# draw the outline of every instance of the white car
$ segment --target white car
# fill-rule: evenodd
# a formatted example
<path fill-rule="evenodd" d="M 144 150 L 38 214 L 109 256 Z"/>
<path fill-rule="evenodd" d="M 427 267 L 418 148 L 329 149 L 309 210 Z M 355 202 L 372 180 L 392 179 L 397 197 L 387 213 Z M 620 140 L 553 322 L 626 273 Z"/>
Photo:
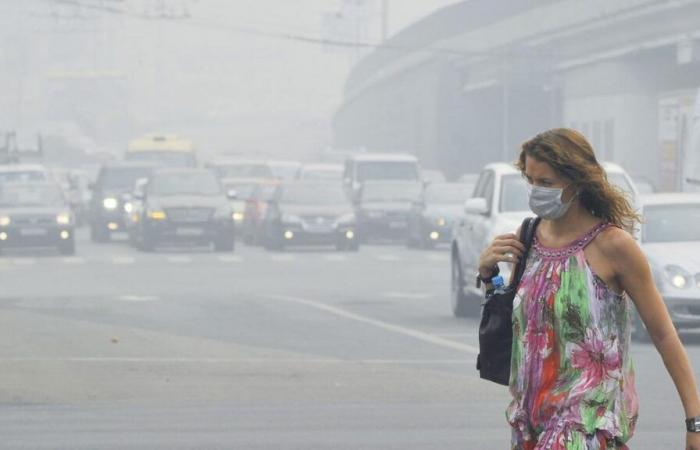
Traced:
<path fill-rule="evenodd" d="M 700 328 L 700 225 L 700 193 L 666 193 L 641 196 L 639 202 L 644 220 L 639 237 L 640 244 L 649 261 L 658 288 L 667 306 L 674 324 L 679 329 Z M 644 340 L 648 337 L 639 318 L 635 315 L 634 337 L 640 340 Z"/>
<path fill-rule="evenodd" d="M 525 218 L 534 215 L 529 208 L 526 182 L 517 168 L 508 163 L 492 163 L 483 168 L 477 181 L 472 197 L 466 201 L 464 214 L 453 230 L 451 266 L 451 305 L 454 316 L 478 315 L 482 293 L 475 285 L 479 257 L 481 253 L 497 235 L 515 232 Z M 602 163 L 610 181 L 629 193 L 633 204 L 638 194 L 631 178 L 621 166 L 612 163 Z M 504 279 L 508 279 L 512 268 L 510 264 L 500 264 L 500 270 Z"/>

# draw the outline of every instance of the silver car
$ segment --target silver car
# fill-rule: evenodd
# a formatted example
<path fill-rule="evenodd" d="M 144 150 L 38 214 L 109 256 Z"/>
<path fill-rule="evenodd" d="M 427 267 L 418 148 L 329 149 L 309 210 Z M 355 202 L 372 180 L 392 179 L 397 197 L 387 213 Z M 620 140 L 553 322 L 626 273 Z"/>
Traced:
<path fill-rule="evenodd" d="M 676 329 L 700 328 L 700 225 L 700 194 L 682 193 L 640 195 L 639 202 L 644 220 L 637 235 L 642 248 L 649 260 L 657 286 L 667 306 Z M 638 316 L 635 325 L 635 337 L 643 340 L 648 337 Z"/>

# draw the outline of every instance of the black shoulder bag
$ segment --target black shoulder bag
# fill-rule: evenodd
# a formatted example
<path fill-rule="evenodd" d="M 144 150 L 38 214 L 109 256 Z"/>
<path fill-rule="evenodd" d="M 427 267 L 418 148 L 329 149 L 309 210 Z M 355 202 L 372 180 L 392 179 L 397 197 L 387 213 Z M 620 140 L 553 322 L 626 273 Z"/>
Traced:
<path fill-rule="evenodd" d="M 521 226 L 519 239 L 525 244 L 525 251 L 519 263 L 517 263 L 512 281 L 504 290 L 498 293 L 488 291 L 483 305 L 479 330 L 479 354 L 477 358 L 477 368 L 480 372 L 480 377 L 503 385 L 508 385 L 510 376 L 512 339 L 512 321 L 513 303 L 516 292 L 524 271 L 526 262 L 536 227 L 540 219 L 529 217 L 524 220 Z"/>

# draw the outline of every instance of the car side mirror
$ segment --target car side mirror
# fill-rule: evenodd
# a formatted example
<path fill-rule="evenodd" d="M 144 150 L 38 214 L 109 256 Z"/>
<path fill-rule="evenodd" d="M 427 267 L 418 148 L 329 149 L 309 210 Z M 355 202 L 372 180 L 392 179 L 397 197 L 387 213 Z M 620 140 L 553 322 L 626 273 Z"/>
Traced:
<path fill-rule="evenodd" d="M 229 200 L 235 200 L 238 198 L 237 191 L 232 189 L 226 191 L 226 195 Z"/>
<path fill-rule="evenodd" d="M 488 206 L 487 202 L 485 198 L 478 197 L 476 198 L 471 198 L 466 201 L 464 205 L 464 209 L 465 213 L 469 214 L 473 214 L 484 215 L 488 213 Z"/>

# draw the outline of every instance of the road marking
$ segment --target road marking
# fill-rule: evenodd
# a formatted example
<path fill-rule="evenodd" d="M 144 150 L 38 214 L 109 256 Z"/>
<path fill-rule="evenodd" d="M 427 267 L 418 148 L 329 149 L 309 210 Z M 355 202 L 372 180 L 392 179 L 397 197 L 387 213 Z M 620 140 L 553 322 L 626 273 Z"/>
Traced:
<path fill-rule="evenodd" d="M 434 297 L 434 295 L 429 293 L 409 292 L 395 292 L 391 291 L 393 292 L 389 292 L 381 293 L 382 297 L 391 298 L 417 299 L 428 299 Z"/>
<path fill-rule="evenodd" d="M 155 301 L 159 300 L 159 297 L 155 296 L 150 296 L 130 295 L 123 295 L 116 298 L 121 301 L 136 302 L 146 302 Z"/>
<path fill-rule="evenodd" d="M 260 364 L 297 364 L 301 363 L 324 364 L 363 364 L 386 365 L 400 365 L 413 364 L 430 365 L 434 364 L 447 365 L 457 365 L 472 364 L 472 360 L 464 359 L 358 359 L 312 358 L 267 359 L 259 358 L 226 358 L 178 357 L 9 357 L 0 359 L 0 363 L 26 362 L 95 363 L 162 363 L 211 364 L 231 363 Z"/>
<path fill-rule="evenodd" d="M 400 261 L 400 260 L 399 256 L 392 254 L 381 254 L 376 256 L 376 258 L 381 261 L 385 261 L 390 262 Z"/>
<path fill-rule="evenodd" d="M 435 345 L 459 351 L 465 353 L 477 355 L 479 352 L 478 348 L 472 346 L 459 343 L 431 334 L 421 331 L 356 314 L 327 304 L 307 299 L 300 298 L 281 295 L 272 295 L 265 297 L 274 300 L 283 301 L 300 304 L 306 306 L 311 307 L 345 318 L 368 324 L 380 328 L 400 334 Z"/>
<path fill-rule="evenodd" d="M 295 258 L 296 259 L 294 255 L 284 254 L 274 254 L 270 256 L 270 260 L 277 262 L 288 262 L 295 261 Z"/>
<path fill-rule="evenodd" d="M 167 257 L 168 262 L 180 264 L 187 263 L 191 262 L 193 260 L 188 256 L 171 256 Z"/>
<path fill-rule="evenodd" d="M 220 255 L 218 258 L 221 262 L 232 263 L 242 262 L 242 258 L 240 256 L 230 255 Z"/>
<path fill-rule="evenodd" d="M 115 264 L 125 265 L 128 264 L 132 264 L 136 261 L 134 257 L 126 256 L 120 256 L 118 257 L 114 257 L 111 261 Z"/>
<path fill-rule="evenodd" d="M 333 254 L 329 255 L 324 255 L 324 259 L 328 261 L 338 262 L 345 261 L 347 260 L 347 256 L 343 255 L 340 255 Z"/>
<path fill-rule="evenodd" d="M 12 260 L 13 264 L 18 265 L 34 265 L 36 261 L 35 259 L 31 258 L 13 258 Z"/>
<path fill-rule="evenodd" d="M 81 264 L 85 263 L 85 259 L 82 257 L 66 257 L 61 259 L 63 262 L 69 264 Z"/>

